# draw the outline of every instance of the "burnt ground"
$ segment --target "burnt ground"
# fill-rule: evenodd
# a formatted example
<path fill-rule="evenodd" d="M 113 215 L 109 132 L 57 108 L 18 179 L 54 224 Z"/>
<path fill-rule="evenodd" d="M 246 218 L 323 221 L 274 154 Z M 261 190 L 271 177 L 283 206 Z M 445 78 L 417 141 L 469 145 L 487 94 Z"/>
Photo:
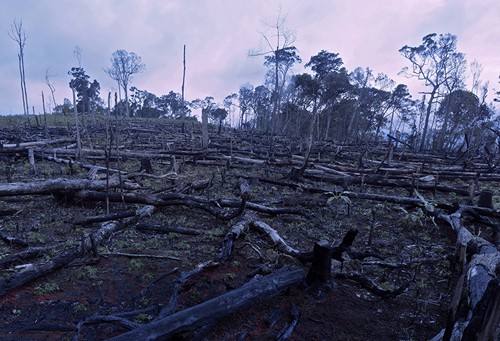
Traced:
<path fill-rule="evenodd" d="M 201 179 L 211 179 L 211 184 L 207 188 L 191 190 L 190 194 L 211 199 L 239 199 L 238 180 L 244 177 L 249 179 L 253 200 L 266 206 L 298 209 L 306 215 L 250 213 L 254 219 L 268 223 L 291 246 L 301 251 L 311 251 L 316 240 L 326 240 L 337 246 L 350 228 L 360 231 L 352 246 L 355 251 L 371 252 L 387 263 L 398 263 L 394 268 L 371 264 L 379 258 L 351 259 L 346 253 L 342 270 L 338 261 L 333 261 L 332 273 L 356 273 L 374 281 L 380 288 L 393 290 L 408 282 L 408 289 L 394 298 L 381 298 L 351 280 L 334 279 L 331 290 L 319 298 L 297 285 L 272 298 L 239 311 L 200 332 L 188 331 L 176 336 L 177 340 L 272 340 L 292 319 L 292 307 L 296 307 L 301 316 L 289 339 L 294 340 L 423 340 L 431 338 L 444 328 L 455 280 L 449 264 L 455 249 L 453 235 L 445 224 L 433 221 L 424 215 L 419 207 L 356 199 L 349 200 L 340 194 L 343 188 L 329 181 L 305 176 L 300 182 L 316 187 L 331 190 L 332 194 L 319 194 L 260 181 L 264 178 L 282 180 L 293 164 L 293 158 L 277 157 L 276 161 L 257 164 L 233 158 L 230 163 L 220 156 L 230 155 L 228 138 L 213 142 L 210 152 L 196 158 L 187 156 L 177 157 L 183 163 L 176 175 L 158 179 L 136 177 L 141 193 L 170 192 Z M 180 274 L 217 257 L 226 233 L 241 217 L 225 222 L 202 210 L 188 206 L 173 205 L 159 208 L 152 216 L 141 219 L 140 223 L 198 230 L 199 236 L 138 230 L 135 221 L 100 244 L 97 257 L 90 252 L 69 265 L 0 296 L 0 340 L 69 340 L 75 337 L 77 323 L 96 316 L 117 315 L 138 323 L 148 323 L 168 303 Z M 36 257 L 2 267 L 0 276 L 4 279 L 18 271 L 20 265 L 42 262 L 80 244 L 82 236 L 98 229 L 99 223 L 82 226 L 76 223 L 80 218 L 106 214 L 106 203 L 47 195 L 2 197 L 0 203 L 3 209 L 12 211 L 0 219 L 1 232 L 27 241 L 30 247 L 50 247 Z M 235 248 L 228 262 L 202 271 L 188 280 L 182 288 L 176 311 L 195 305 L 234 289 L 249 281 L 259 267 L 261 276 L 287 265 L 307 269 L 308 265 L 280 252 L 264 234 L 249 228 L 235 243 Z M 28 182 L 57 178 L 83 179 L 88 176 L 88 169 L 58 163 L 42 158 L 37 159 L 37 174 L 32 174 L 28 160 L 22 152 L 4 156 L 0 164 L 2 182 Z M 162 135 L 146 134 L 135 125 L 122 135 L 123 150 L 157 150 L 168 139 L 172 141 L 169 150 L 189 149 L 183 144 L 179 126 L 173 131 L 162 125 Z M 115 323 L 89 323 L 80 328 L 79 340 L 105 339 L 128 331 Z M 315 163 L 354 165 L 359 154 L 356 147 L 346 147 L 345 160 L 323 153 Z M 349 185 L 348 190 L 391 195 L 408 196 L 408 189 L 361 185 Z M 111 167 L 135 173 L 141 168 L 138 158 L 111 161 Z M 151 158 L 153 169 L 157 176 L 172 171 L 171 161 L 160 158 Z M 467 199 L 455 194 L 422 191 L 422 195 L 448 202 Z M 0 241 L 0 258 L 22 251 L 21 247 Z M 117 212 L 139 208 L 138 204 L 112 203 L 110 211 Z M 267 160 L 262 154 L 247 152 L 239 156 L 256 160 Z M 91 137 L 83 142 L 98 149 L 99 142 Z M 89 157 L 84 162 L 105 165 L 102 159 Z M 467 182 L 447 182 L 449 186 L 466 187 Z M 164 258 L 134 257 L 129 254 L 153 255 Z M 132 315 L 119 315 L 130 311 L 139 311 Z M 374 153 L 371 160 L 384 158 Z M 236 150 L 236 137 L 230 144 Z M 190 139 L 195 146 L 197 137 Z M 373 231 L 370 245 L 370 227 Z"/>

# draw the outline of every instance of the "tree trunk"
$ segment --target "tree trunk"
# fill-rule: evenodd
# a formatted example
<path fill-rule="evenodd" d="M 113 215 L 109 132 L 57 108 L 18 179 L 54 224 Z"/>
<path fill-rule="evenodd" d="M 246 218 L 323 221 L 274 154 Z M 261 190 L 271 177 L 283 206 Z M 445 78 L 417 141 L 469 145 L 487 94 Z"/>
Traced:
<path fill-rule="evenodd" d="M 78 112 L 76 104 L 75 88 L 72 88 L 73 100 L 74 111 L 76 130 L 77 140 L 77 144 L 76 159 L 78 159 L 79 160 L 81 156 L 81 145 L 80 132 L 79 123 Z"/>
<path fill-rule="evenodd" d="M 434 87 L 430 95 L 430 99 L 429 99 L 427 108 L 426 113 L 423 131 L 419 149 L 421 151 L 425 149 L 426 143 L 428 130 L 430 115 L 431 115 L 432 105 L 437 91 L 437 87 Z"/>
<path fill-rule="evenodd" d="M 147 324 L 141 327 L 109 339 L 114 341 L 127 340 L 145 340 L 168 339 L 177 333 L 194 328 L 212 324 L 233 313 L 241 309 L 264 300 L 271 298 L 291 286 L 298 283 L 304 279 L 305 272 L 301 269 L 289 270 L 291 269 L 283 269 L 257 280 L 253 280 L 241 287 L 205 302 L 178 312 L 159 320 Z"/>
<path fill-rule="evenodd" d="M 208 114 L 206 110 L 202 110 L 202 149 L 204 149 L 208 148 L 209 135 L 208 134 Z"/>

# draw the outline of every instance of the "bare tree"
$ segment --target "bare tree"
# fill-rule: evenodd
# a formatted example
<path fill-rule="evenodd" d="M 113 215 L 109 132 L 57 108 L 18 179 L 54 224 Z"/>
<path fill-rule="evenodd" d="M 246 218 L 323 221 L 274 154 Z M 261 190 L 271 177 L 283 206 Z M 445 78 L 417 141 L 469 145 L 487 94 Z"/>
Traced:
<path fill-rule="evenodd" d="M 144 71 L 146 66 L 141 61 L 141 57 L 132 52 L 128 52 L 125 50 L 117 50 L 112 54 L 111 61 L 111 67 L 104 69 L 104 70 L 113 80 L 117 81 L 120 87 L 124 90 L 126 106 L 126 112 L 127 116 L 130 116 L 130 112 L 128 100 L 128 85 L 131 81 L 133 75 Z"/>
<path fill-rule="evenodd" d="M 54 86 L 50 80 L 50 77 L 52 77 L 49 72 L 49 71 L 48 67 L 46 70 L 45 77 L 45 81 L 51 92 L 51 95 L 54 107 L 57 106 L 54 93 L 56 91 Z"/>
<path fill-rule="evenodd" d="M 20 77 L 21 89 L 24 115 L 28 116 L 29 112 L 29 108 L 27 92 L 26 87 L 25 77 L 24 58 L 24 50 L 25 44 L 27 37 L 23 28 L 21 19 L 18 23 L 15 19 L 11 26 L 11 30 L 7 32 L 10 38 L 18 44 L 19 48 L 18 58 Z"/>
<path fill-rule="evenodd" d="M 75 57 L 76 58 L 78 63 L 78 67 L 82 67 L 81 61 L 82 55 L 82 48 L 80 48 L 77 44 L 74 48 L 73 53 Z"/>
<path fill-rule="evenodd" d="M 286 15 L 282 15 L 280 10 L 275 23 L 264 24 L 268 27 L 265 32 L 260 32 L 265 43 L 266 47 L 257 51 L 250 51 L 248 55 L 252 57 L 261 56 L 266 56 L 266 66 L 270 66 L 273 70 L 272 74 L 274 82 L 274 87 L 272 97 L 272 101 L 273 105 L 271 115 L 271 124 L 272 134 L 276 129 L 277 116 L 281 100 L 281 90 L 285 81 L 286 74 L 295 60 L 300 61 L 300 59 L 296 53 L 296 49 L 293 45 L 296 40 L 296 35 L 294 31 L 290 30 L 285 27 Z M 281 87 L 280 86 L 280 74 L 282 78 Z"/>

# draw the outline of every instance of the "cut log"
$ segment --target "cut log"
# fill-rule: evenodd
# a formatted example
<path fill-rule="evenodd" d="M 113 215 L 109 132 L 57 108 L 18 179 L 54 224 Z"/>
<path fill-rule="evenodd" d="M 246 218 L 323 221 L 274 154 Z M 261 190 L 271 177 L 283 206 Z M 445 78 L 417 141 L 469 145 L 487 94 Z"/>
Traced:
<path fill-rule="evenodd" d="M 160 338 L 166 339 L 177 333 L 216 322 L 240 309 L 270 298 L 280 293 L 284 290 L 293 285 L 298 283 L 304 279 L 305 273 L 303 269 L 281 269 L 281 270 L 259 279 L 253 280 L 241 287 L 232 291 L 200 304 L 173 314 L 163 319 L 152 322 L 141 327 L 109 339 L 114 341 L 127 340 L 154 340 Z"/>
<path fill-rule="evenodd" d="M 16 183 L 0 184 L 0 197 L 23 195 L 36 195 L 51 194 L 57 192 L 62 192 L 75 191 L 84 189 L 101 190 L 105 190 L 107 185 L 106 181 L 97 180 L 79 179 L 74 180 L 68 179 L 61 178 L 49 180 L 27 183 Z M 109 179 L 109 187 L 120 187 L 120 182 L 117 177 L 113 177 Z M 133 189 L 137 189 L 141 186 L 131 183 L 125 183 L 124 188 Z"/>

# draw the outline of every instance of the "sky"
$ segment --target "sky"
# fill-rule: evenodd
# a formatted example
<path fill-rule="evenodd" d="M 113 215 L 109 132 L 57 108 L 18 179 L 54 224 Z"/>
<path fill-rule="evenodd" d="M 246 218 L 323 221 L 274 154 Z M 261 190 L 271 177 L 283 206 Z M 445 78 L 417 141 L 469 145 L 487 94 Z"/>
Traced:
<path fill-rule="evenodd" d="M 500 0 L 494 0 L 206 0 L 0 0 L 0 114 L 22 114 L 22 106 L 18 62 L 18 46 L 7 34 L 14 20 L 21 20 L 27 36 L 25 48 L 25 71 L 30 109 L 33 105 L 37 114 L 42 112 L 41 92 L 44 91 L 47 109 L 53 105 L 45 78 L 47 72 L 56 90 L 55 97 L 57 104 L 61 104 L 64 98 L 71 98 L 68 71 L 79 64 L 74 52 L 77 45 L 81 52 L 81 65 L 92 80 L 96 79 L 101 84 L 101 97 L 107 98 L 107 93 L 117 91 L 117 86 L 102 69 L 110 66 L 110 57 L 115 50 L 124 49 L 140 56 L 147 70 L 134 76 L 130 85 L 160 96 L 172 91 L 181 93 L 183 61 L 183 46 L 186 45 L 186 72 L 185 95 L 187 101 L 212 95 L 219 104 L 229 94 L 237 92 L 242 85 L 249 83 L 254 86 L 263 85 L 266 69 L 263 65 L 263 57 L 249 57 L 249 51 L 265 48 L 262 37 L 271 24 L 275 24 L 279 15 L 287 17 L 284 26 L 296 34 L 295 44 L 303 61 L 291 71 L 295 73 L 310 72 L 302 66 L 321 50 L 338 53 L 349 72 L 358 67 L 370 67 L 375 74 L 384 73 L 398 83 L 408 84 L 413 97 L 419 99 L 422 83 L 398 75 L 402 68 L 411 64 L 397 51 L 405 45 L 419 46 L 424 36 L 430 33 L 451 33 L 458 37 L 457 49 L 465 54 L 469 63 L 476 59 L 483 67 L 481 79 L 490 83 L 490 101 L 493 97 L 493 88 L 500 89 Z"/>

